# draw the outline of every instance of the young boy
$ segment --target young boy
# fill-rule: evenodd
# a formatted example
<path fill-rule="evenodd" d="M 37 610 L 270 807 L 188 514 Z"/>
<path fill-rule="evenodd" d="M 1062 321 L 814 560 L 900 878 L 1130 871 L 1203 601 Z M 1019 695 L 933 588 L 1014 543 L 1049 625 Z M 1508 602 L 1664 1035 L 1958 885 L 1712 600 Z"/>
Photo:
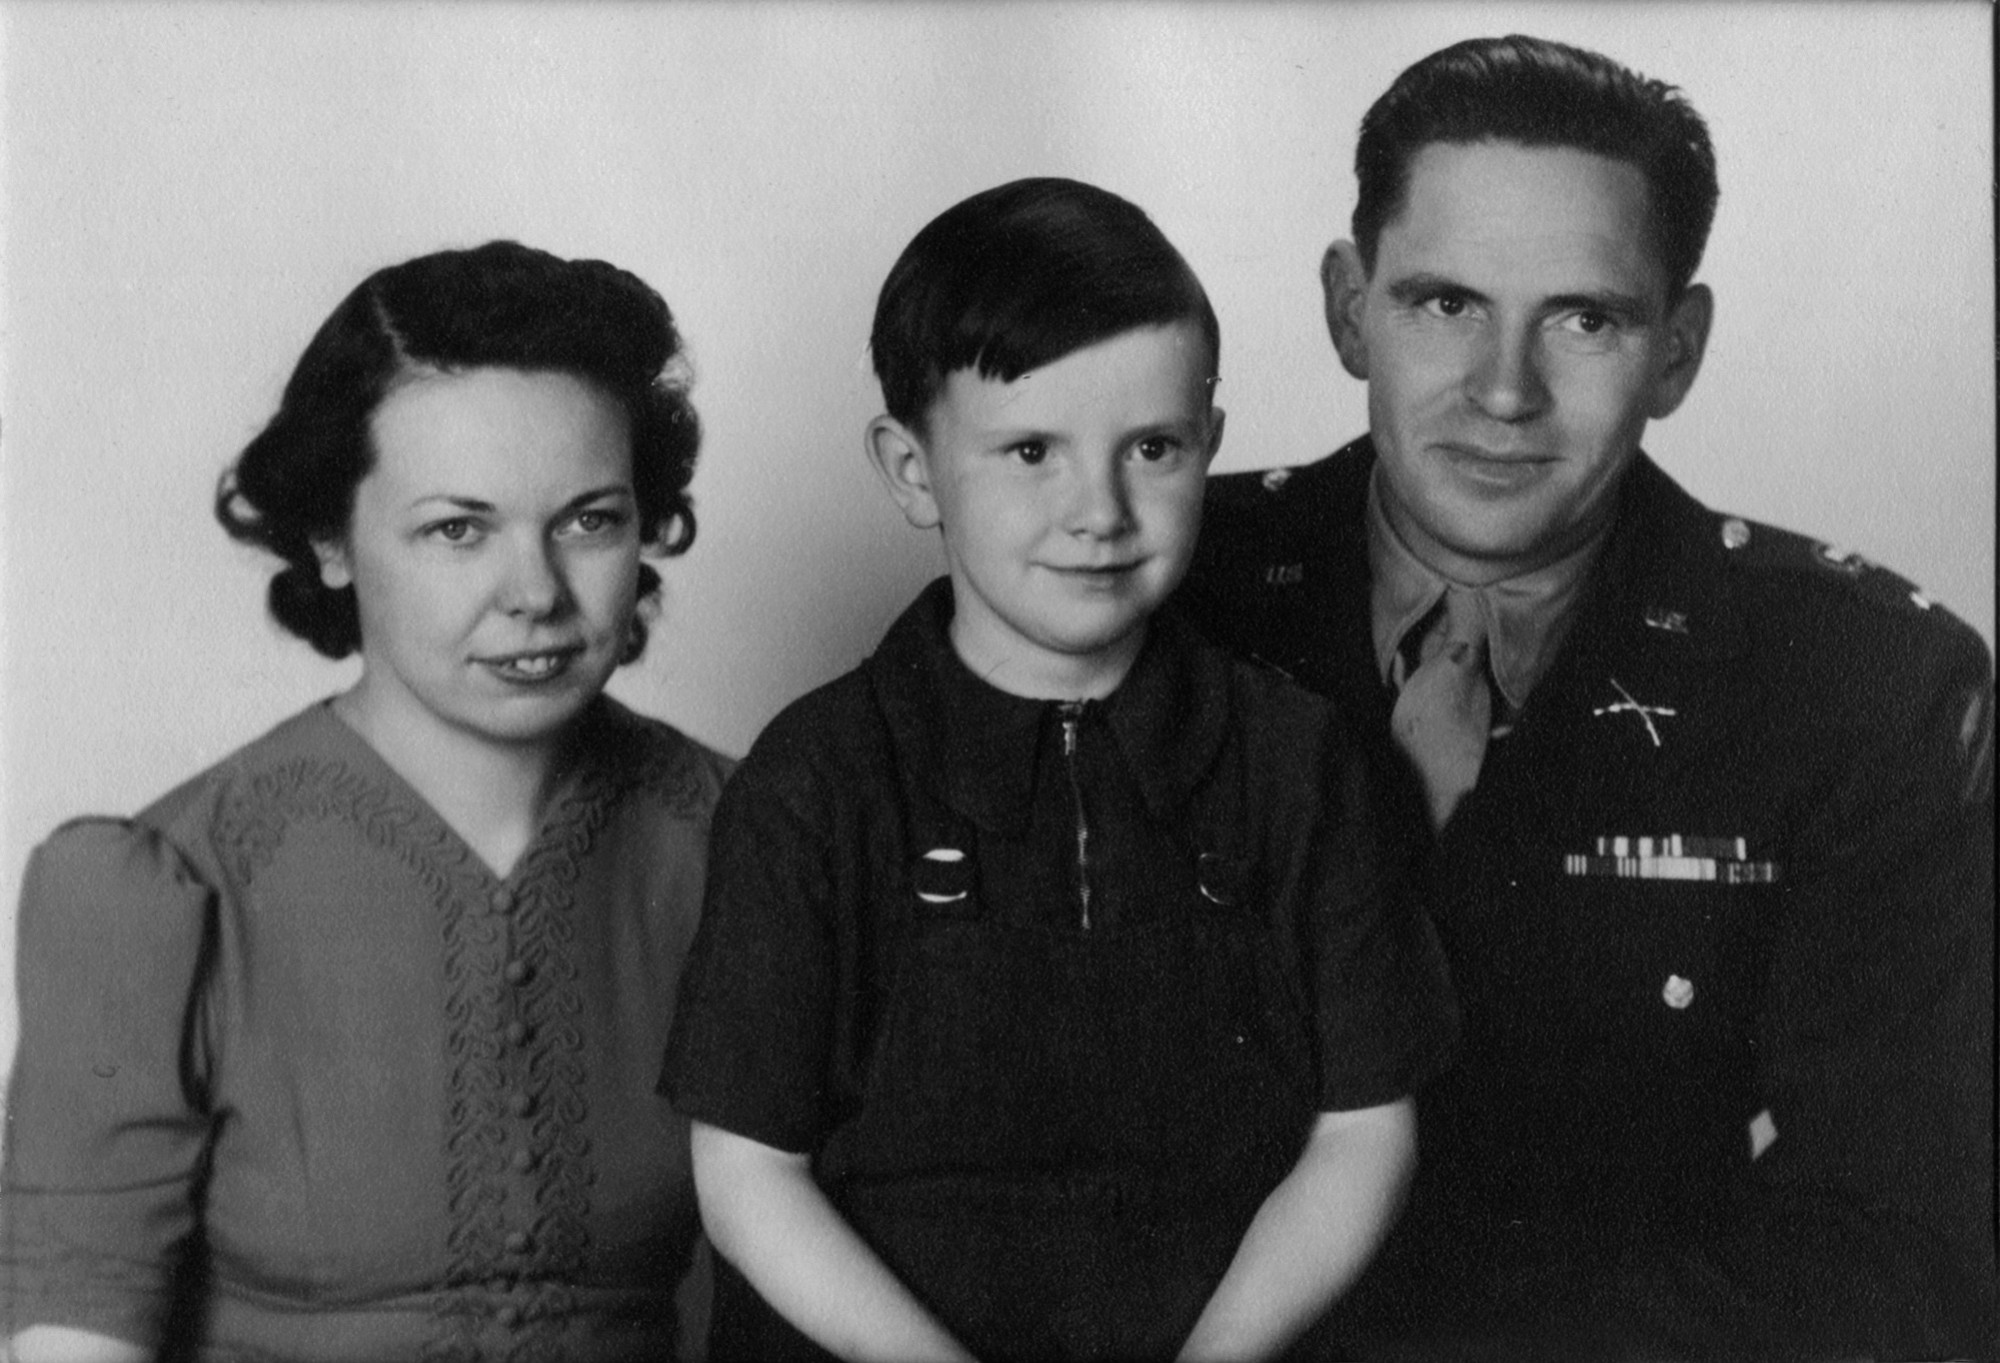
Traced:
<path fill-rule="evenodd" d="M 717 809 L 707 904 L 682 994 L 664 1085 L 695 1124 L 693 1158 L 703 1216 L 720 1258 L 711 1350 L 718 1359 L 884 1359 L 1253 1358 L 1284 1349 L 1357 1273 L 1386 1227 L 1414 1155 L 1410 1089 L 1436 1061 L 1446 1030 L 1435 969 L 1382 909 L 1352 760 L 1323 705 L 1274 675 L 1230 662 L 1161 609 L 1187 567 L 1223 415 L 1213 404 L 1219 329 L 1199 281 L 1144 213 L 1114 195 L 1070 180 L 1004 184 L 953 207 L 915 237 L 883 286 L 871 343 L 888 410 L 867 429 L 867 451 L 910 523 L 940 530 L 949 577 L 925 590 L 863 666 L 787 708 L 757 742 Z"/>

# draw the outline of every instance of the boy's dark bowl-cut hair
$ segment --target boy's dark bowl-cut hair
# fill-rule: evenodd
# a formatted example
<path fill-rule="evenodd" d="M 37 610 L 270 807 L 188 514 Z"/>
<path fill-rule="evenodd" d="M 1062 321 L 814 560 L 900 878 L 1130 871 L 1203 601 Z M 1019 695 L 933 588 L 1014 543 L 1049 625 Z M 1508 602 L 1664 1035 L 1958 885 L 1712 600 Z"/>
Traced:
<path fill-rule="evenodd" d="M 371 417 L 386 396 L 416 376 L 491 368 L 567 374 L 586 383 L 620 406 L 630 422 L 633 488 L 642 543 L 652 555 L 684 553 L 696 533 L 689 487 L 701 437 L 681 338 L 666 302 L 637 276 L 601 260 L 568 260 L 508 240 L 468 249 L 440 251 L 384 268 L 369 276 L 340 303 L 309 342 L 284 389 L 278 410 L 218 482 L 214 514 L 231 537 L 267 549 L 284 562 L 269 584 L 267 605 L 278 623 L 330 658 L 344 658 L 362 645 L 355 589 L 323 584 L 315 545 L 338 541 L 347 533 L 356 487 L 374 465 Z M 640 565 L 638 594 L 642 602 L 656 596 L 662 581 L 651 565 Z M 634 660 L 645 647 L 645 619 L 636 616 L 624 662 Z"/>
<path fill-rule="evenodd" d="M 1425 146 L 1500 141 L 1535 148 L 1572 148 L 1630 164 L 1642 173 L 1649 187 L 1654 243 L 1668 278 L 1669 298 L 1679 298 L 1700 264 L 1719 196 L 1715 155 L 1705 123 L 1676 87 L 1642 76 L 1601 54 L 1543 39 L 1514 35 L 1470 40 L 1433 52 L 1405 70 L 1367 112 L 1361 123 L 1355 165 L 1359 193 L 1350 228 L 1365 269 L 1373 271 L 1380 234 L 1402 209 L 1412 161 Z"/>
<path fill-rule="evenodd" d="M 963 200 L 934 219 L 913 238 L 890 271 L 879 296 L 869 346 L 890 416 L 918 428 L 949 374 L 972 367 L 981 378 L 1012 382 L 1022 374 L 1130 330 L 1192 321 L 1210 346 L 1211 366 L 1219 363 L 1219 326 L 1204 289 L 1185 260 L 1140 208 L 1108 191 L 1067 178 L 1028 178 L 1004 184 Z"/>

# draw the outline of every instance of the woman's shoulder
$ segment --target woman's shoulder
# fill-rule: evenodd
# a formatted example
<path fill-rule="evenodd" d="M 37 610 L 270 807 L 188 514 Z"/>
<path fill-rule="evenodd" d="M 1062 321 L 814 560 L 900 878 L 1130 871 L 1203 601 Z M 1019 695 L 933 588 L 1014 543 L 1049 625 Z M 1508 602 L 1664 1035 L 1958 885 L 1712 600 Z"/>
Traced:
<path fill-rule="evenodd" d="M 339 724 L 322 703 L 294 715 L 168 791 L 131 816 L 87 814 L 64 821 L 37 847 L 33 860 L 45 871 L 112 881 L 157 880 L 163 889 L 170 885 L 188 888 L 207 878 L 206 870 L 220 826 L 228 822 L 228 810 L 246 799 L 266 798 L 288 770 L 294 780 L 315 772 L 343 768 L 335 734 L 328 729 Z"/>
<path fill-rule="evenodd" d="M 737 765 L 736 760 L 689 736 L 664 720 L 640 714 L 608 696 L 599 701 L 594 737 L 598 759 L 606 765 L 621 793 L 636 794 L 663 803 L 671 813 L 704 818 L 712 811 L 722 788 Z"/>

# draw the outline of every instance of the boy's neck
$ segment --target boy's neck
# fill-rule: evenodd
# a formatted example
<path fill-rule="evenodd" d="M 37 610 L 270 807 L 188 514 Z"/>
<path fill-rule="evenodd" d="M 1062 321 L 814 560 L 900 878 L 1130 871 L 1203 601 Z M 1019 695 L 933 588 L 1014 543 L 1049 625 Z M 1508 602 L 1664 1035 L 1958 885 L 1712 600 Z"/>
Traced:
<path fill-rule="evenodd" d="M 1102 700 L 1110 695 L 1121 685 L 1145 643 L 1150 623 L 1145 621 L 1107 648 L 1072 655 L 1055 651 L 998 648 L 960 628 L 962 617 L 954 616 L 948 635 L 956 657 L 980 680 L 1001 691 L 1028 699 L 1062 701 Z"/>

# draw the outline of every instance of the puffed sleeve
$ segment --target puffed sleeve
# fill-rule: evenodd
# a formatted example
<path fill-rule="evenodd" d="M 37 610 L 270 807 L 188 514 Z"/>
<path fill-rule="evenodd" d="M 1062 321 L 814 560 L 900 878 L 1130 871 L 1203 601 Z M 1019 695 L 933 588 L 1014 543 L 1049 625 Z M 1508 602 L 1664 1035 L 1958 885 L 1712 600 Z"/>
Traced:
<path fill-rule="evenodd" d="M 17 961 L 20 1033 L 8 1104 L 9 1130 L 0 1182 L 0 1282 L 6 1285 L 7 1333 L 40 1323 L 74 1326 L 147 1345 L 160 1336 L 180 1253 L 196 1224 L 194 1189 L 209 1132 L 203 1097 L 206 1050 L 200 1039 L 201 989 L 213 937 L 212 896 L 164 838 L 137 825 L 95 818 L 66 825 L 34 853 L 24 880 Z"/>

